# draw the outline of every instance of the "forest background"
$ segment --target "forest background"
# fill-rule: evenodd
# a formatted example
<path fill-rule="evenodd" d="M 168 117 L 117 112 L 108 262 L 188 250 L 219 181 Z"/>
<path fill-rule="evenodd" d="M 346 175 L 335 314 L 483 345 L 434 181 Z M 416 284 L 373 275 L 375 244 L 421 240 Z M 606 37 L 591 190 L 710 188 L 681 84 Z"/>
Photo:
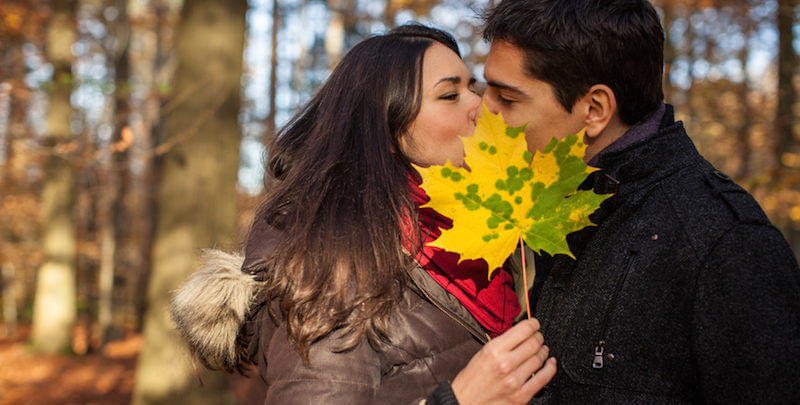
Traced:
<path fill-rule="evenodd" d="M 488 45 L 480 39 L 480 12 L 490 0 L 9 0 L 0 0 L 0 259 L 2 298 L 0 333 L 0 403 L 243 403 L 261 394 L 249 380 L 194 370 L 167 317 L 166 306 L 171 292 L 194 270 L 200 248 L 240 248 L 263 189 L 264 144 L 322 82 L 344 52 L 359 40 L 414 19 L 453 32 L 469 67 L 480 80 Z M 797 0 L 654 0 L 666 31 L 664 83 L 667 101 L 672 104 L 703 155 L 752 192 L 800 255 L 800 141 L 798 137 L 797 68 Z"/>

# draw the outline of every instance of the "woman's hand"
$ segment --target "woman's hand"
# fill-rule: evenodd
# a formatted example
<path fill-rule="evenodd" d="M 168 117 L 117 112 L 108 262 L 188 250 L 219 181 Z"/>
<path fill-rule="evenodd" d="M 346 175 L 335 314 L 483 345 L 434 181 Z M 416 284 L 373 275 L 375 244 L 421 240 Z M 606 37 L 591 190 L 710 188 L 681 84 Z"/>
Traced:
<path fill-rule="evenodd" d="M 556 363 L 555 358 L 548 359 L 549 351 L 548 347 L 543 345 L 543 336 L 539 331 L 540 323 L 535 319 L 530 319 L 521 322 L 498 337 L 490 341 L 472 358 L 468 364 L 454 379 L 451 386 L 460 405 L 479 404 L 525 404 L 553 378 L 556 373 Z"/>

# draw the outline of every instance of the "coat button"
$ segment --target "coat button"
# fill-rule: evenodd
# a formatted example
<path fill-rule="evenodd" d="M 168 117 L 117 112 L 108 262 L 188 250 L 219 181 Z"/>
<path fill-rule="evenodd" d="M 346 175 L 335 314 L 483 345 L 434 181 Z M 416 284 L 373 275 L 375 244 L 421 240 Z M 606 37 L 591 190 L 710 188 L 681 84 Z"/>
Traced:
<path fill-rule="evenodd" d="M 714 175 L 718 178 L 724 181 L 729 182 L 733 180 L 727 175 L 719 170 L 715 169 L 713 172 Z"/>
<path fill-rule="evenodd" d="M 609 353 L 606 355 L 606 359 L 610 361 L 614 360 L 615 358 L 614 354 L 613 353 Z"/>
<path fill-rule="evenodd" d="M 658 238 L 658 234 L 654 234 L 651 236 L 651 240 L 656 241 Z"/>

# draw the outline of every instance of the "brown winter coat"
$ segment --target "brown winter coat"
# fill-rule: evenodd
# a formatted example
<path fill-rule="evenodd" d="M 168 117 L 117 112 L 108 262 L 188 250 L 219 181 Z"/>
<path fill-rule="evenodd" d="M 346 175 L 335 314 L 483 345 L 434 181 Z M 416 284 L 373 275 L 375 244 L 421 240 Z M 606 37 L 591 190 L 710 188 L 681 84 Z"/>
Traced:
<path fill-rule="evenodd" d="M 305 365 L 296 349 L 288 341 L 286 328 L 271 318 L 258 288 L 259 272 L 268 271 L 263 264 L 272 252 L 277 231 L 268 231 L 259 237 L 259 243 L 249 243 L 243 265 L 241 257 L 216 251 L 207 254 L 205 268 L 181 289 L 173 300 L 172 312 L 182 334 L 196 355 L 213 366 L 225 367 L 234 365 L 244 356 L 257 367 L 261 378 L 268 385 L 264 404 L 392 404 L 415 403 L 429 396 L 440 383 L 452 380 L 488 339 L 483 329 L 459 302 L 419 267 L 409 273 L 409 285 L 390 317 L 389 342 L 373 347 L 365 341 L 345 352 L 335 350 L 341 346 L 341 336 L 335 332 L 311 345 L 309 353 L 310 367 Z M 232 302 L 251 302 L 247 308 L 228 308 Z M 217 298 L 199 297 L 207 290 L 219 291 Z M 233 324 L 241 326 L 232 339 L 231 328 Z M 220 302 L 212 310 L 208 301 Z M 220 279 L 226 279 L 224 286 L 218 284 Z M 248 294 L 248 299 L 243 301 L 241 297 Z"/>
<path fill-rule="evenodd" d="M 461 325 L 410 288 L 397 305 L 391 318 L 391 342 L 374 348 L 364 340 L 352 350 L 338 353 L 335 348 L 341 344 L 340 336 L 335 333 L 311 345 L 309 355 L 311 367 L 305 366 L 296 350 L 288 342 L 285 328 L 274 323 L 264 307 L 259 308 L 241 331 L 249 343 L 250 360 L 257 365 L 260 375 L 268 385 L 266 404 L 305 404 L 318 403 L 341 404 L 401 404 L 415 402 L 429 395 L 441 381 L 452 380 L 482 345 Z"/>

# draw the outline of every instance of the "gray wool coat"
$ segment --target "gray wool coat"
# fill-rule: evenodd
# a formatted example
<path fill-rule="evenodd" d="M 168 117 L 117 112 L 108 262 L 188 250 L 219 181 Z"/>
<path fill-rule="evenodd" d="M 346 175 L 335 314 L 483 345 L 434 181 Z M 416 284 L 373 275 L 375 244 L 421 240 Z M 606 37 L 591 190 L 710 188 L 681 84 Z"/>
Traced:
<path fill-rule="evenodd" d="M 591 218 L 600 225 L 573 234 L 567 239 L 578 261 L 563 255 L 537 258 L 538 277 L 535 314 L 540 319 L 546 343 L 559 362 L 559 372 L 551 384 L 534 399 L 538 403 L 800 403 L 800 272 L 794 254 L 779 231 L 771 224 L 753 197 L 699 155 L 680 122 L 674 122 L 672 107 L 668 107 L 658 132 L 619 151 L 600 155 L 600 170 L 592 177 L 597 191 L 619 191 L 615 197 L 609 198 Z"/>

